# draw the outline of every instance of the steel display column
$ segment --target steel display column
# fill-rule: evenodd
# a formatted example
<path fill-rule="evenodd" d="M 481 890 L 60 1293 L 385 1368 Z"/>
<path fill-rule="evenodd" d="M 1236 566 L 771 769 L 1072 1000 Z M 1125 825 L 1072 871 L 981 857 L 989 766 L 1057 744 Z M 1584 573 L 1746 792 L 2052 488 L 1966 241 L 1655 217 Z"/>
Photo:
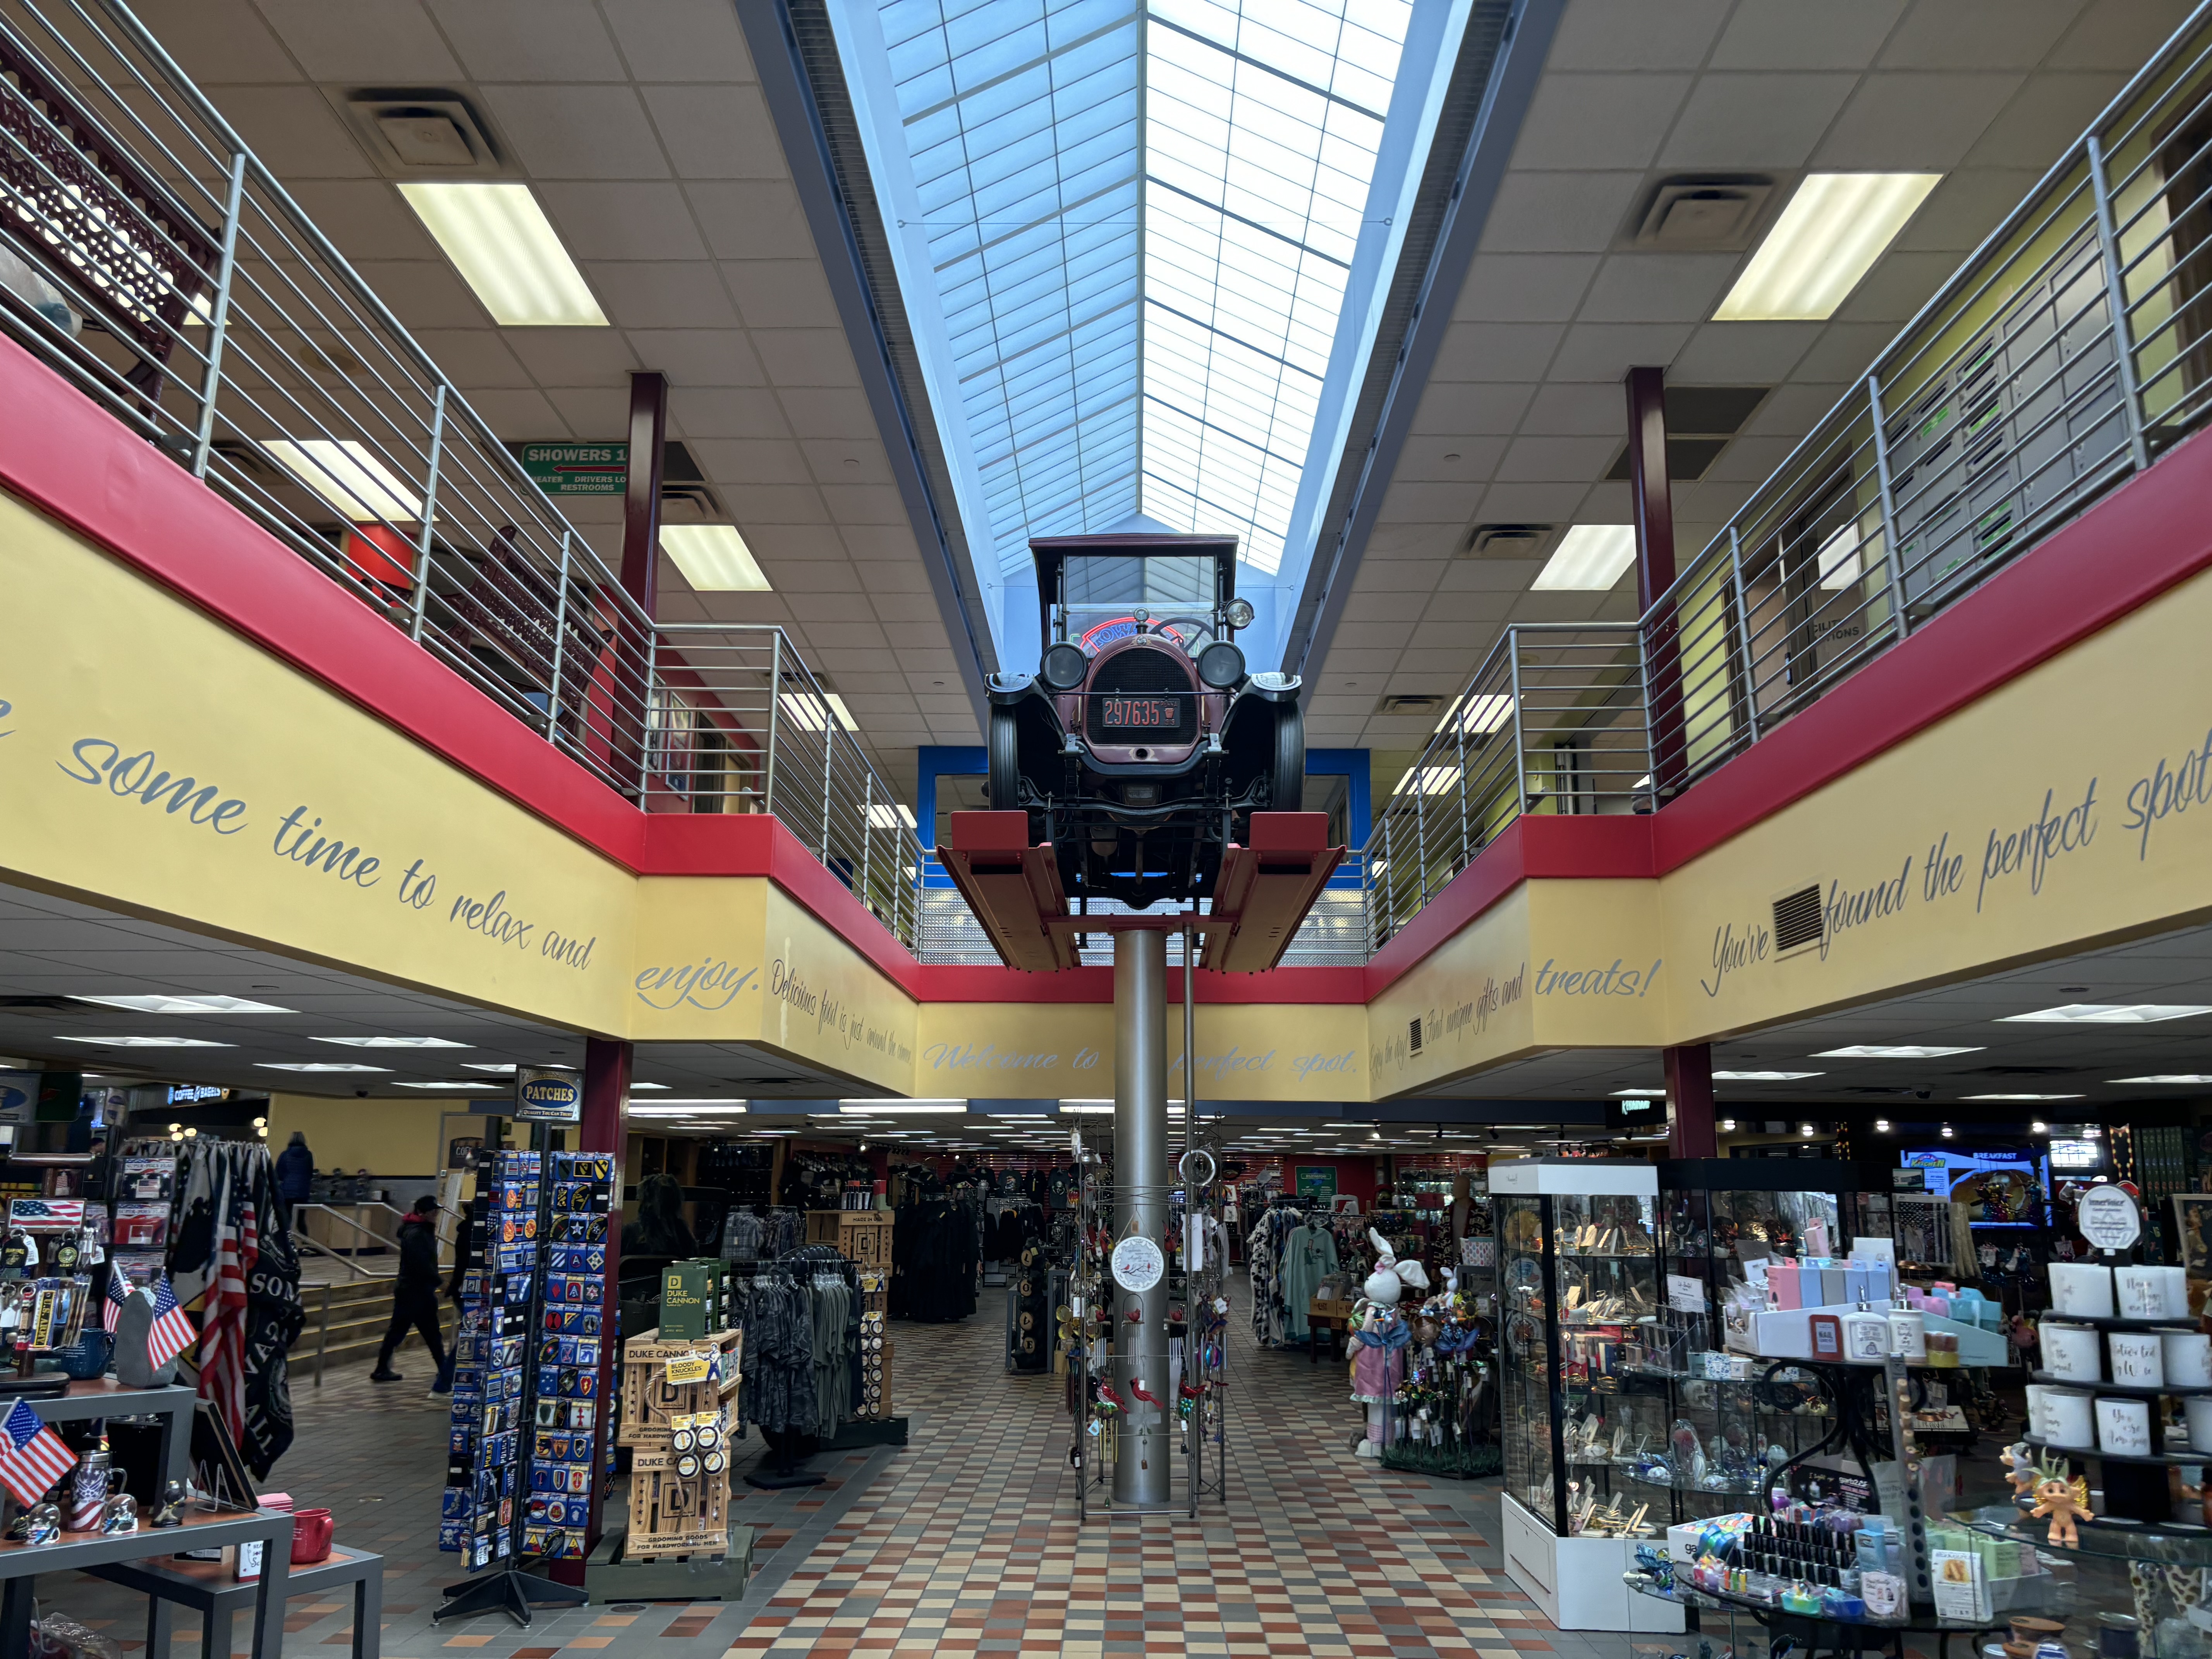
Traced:
<path fill-rule="evenodd" d="M 1159 1278 L 1141 1293 L 1116 1285 L 1112 1378 L 1128 1410 L 1116 1449 L 1111 1495 L 1116 1504 L 1163 1507 L 1170 1498 L 1173 1416 L 1177 1389 L 1167 1367 L 1167 1289 L 1164 1263 L 1168 1204 L 1165 1020 L 1165 937 L 1164 932 L 1146 928 L 1115 932 L 1115 1097 L 1114 1147 L 1115 1240 L 1139 1236 L 1158 1246 L 1164 1261 Z"/>

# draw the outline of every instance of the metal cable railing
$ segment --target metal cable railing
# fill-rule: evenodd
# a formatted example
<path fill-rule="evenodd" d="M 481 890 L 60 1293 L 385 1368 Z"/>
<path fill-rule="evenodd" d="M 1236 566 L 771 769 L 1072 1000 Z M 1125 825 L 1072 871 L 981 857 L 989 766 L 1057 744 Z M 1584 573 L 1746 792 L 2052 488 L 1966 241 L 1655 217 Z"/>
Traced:
<path fill-rule="evenodd" d="M 786 822 L 901 938 L 912 941 L 920 845 L 818 684 L 778 629 L 657 625 L 588 540 L 553 507 L 498 437 L 135 16 L 116 0 L 0 0 L 0 325 L 339 585 L 596 775 L 648 810 L 769 811 Z"/>

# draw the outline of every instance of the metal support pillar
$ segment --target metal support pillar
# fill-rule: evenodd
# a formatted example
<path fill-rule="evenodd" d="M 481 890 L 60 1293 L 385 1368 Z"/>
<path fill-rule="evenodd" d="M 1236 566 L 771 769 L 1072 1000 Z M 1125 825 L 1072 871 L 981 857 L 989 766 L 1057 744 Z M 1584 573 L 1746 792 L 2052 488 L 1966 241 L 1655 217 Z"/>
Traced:
<path fill-rule="evenodd" d="M 1668 1093 L 1670 1158 L 1706 1158 L 1718 1156 L 1711 1045 L 1702 1044 L 1665 1048 L 1661 1052 Z"/>
<path fill-rule="evenodd" d="M 1158 1245 L 1164 1261 L 1169 1188 L 1164 996 L 1165 933 L 1150 928 L 1115 932 L 1115 1240 L 1139 1235 Z M 1142 1293 L 1116 1287 L 1112 1380 L 1129 1409 L 1116 1449 L 1112 1488 L 1114 1503 L 1143 1508 L 1166 1505 L 1170 1498 L 1176 1390 L 1167 1364 L 1167 1287 L 1164 1270 L 1159 1280 Z M 1158 1405 L 1139 1399 L 1139 1384 Z"/>

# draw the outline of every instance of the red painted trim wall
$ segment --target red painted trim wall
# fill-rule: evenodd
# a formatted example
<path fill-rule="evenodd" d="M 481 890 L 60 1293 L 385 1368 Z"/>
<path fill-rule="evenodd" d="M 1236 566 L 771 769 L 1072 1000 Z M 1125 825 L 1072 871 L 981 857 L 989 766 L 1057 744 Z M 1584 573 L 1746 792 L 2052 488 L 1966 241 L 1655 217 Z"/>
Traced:
<path fill-rule="evenodd" d="M 603 855 L 640 874 L 754 875 L 773 879 L 915 997 L 933 1001 L 1110 1001 L 1110 974 L 1093 969 L 1052 978 L 993 968 L 923 968 L 782 825 L 768 817 L 641 812 L 88 398 L 15 342 L 0 337 L 0 483 L 179 597 Z M 1679 867 L 2212 566 L 2212 517 L 2200 507 L 2212 485 L 2212 437 L 2197 436 L 2048 539 L 2000 578 L 1955 605 L 1652 817 L 1522 817 L 1474 860 L 1364 969 L 1282 969 L 1263 976 L 1200 975 L 1199 1000 L 1220 1003 L 1352 1003 L 1370 1000 L 1526 878 L 1649 878 Z"/>

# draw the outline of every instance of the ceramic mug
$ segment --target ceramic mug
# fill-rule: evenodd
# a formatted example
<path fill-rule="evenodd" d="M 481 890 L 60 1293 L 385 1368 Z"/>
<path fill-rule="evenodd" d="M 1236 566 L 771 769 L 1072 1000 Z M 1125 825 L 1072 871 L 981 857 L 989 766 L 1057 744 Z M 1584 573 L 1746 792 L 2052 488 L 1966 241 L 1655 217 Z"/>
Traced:
<path fill-rule="evenodd" d="M 2111 1382 L 2136 1387 L 2160 1388 L 2165 1384 L 2162 1336 L 2160 1333 L 2114 1331 L 2108 1334 L 2107 1341 L 2111 1361 Z"/>
<path fill-rule="evenodd" d="M 2106 1318 L 2114 1316 L 2112 1269 L 2100 1264 L 2053 1262 L 2048 1267 L 2054 1312 L 2094 1318 Z"/>
<path fill-rule="evenodd" d="M 2101 1380 L 2099 1334 L 2094 1327 L 2064 1325 L 2045 1319 L 2038 1330 L 2044 1370 L 2055 1378 L 2070 1382 L 2094 1382 Z"/>
<path fill-rule="evenodd" d="M 2161 1333 L 2162 1356 L 2166 1383 L 2174 1387 L 2212 1387 L 2212 1335 L 2193 1331 Z"/>
<path fill-rule="evenodd" d="M 2045 1417 L 2044 1439 L 2054 1445 L 2067 1448 L 2090 1449 L 2096 1444 L 2093 1396 L 2086 1393 L 2046 1387 L 2042 1397 Z"/>

